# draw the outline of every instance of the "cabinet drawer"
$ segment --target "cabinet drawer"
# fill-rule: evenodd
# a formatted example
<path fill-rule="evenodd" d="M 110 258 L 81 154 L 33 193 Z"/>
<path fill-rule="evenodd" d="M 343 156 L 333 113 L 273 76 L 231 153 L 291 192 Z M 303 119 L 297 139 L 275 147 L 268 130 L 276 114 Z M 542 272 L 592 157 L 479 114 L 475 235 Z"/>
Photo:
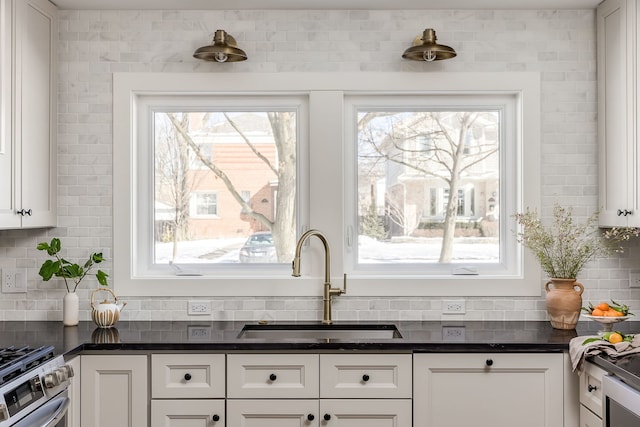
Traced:
<path fill-rule="evenodd" d="M 170 427 L 195 426 L 206 427 L 225 427 L 225 403 L 224 399 L 219 400 L 205 399 L 203 400 L 151 400 L 151 425 L 155 427 Z"/>
<path fill-rule="evenodd" d="M 579 427 L 603 427 L 603 420 L 597 416 L 584 406 L 580 404 L 580 420 Z"/>
<path fill-rule="evenodd" d="M 227 427 L 318 427 L 320 422 L 318 400 L 313 399 L 303 400 L 280 400 L 276 399 L 262 400 L 245 400 L 227 400 Z M 325 423 L 323 425 L 329 425 Z"/>
<path fill-rule="evenodd" d="M 225 354 L 153 354 L 151 360 L 152 364 L 151 379 L 152 398 L 225 398 Z"/>
<path fill-rule="evenodd" d="M 408 354 L 354 354 L 344 355 L 322 354 L 320 358 L 320 375 L 321 379 L 320 398 L 410 398 L 412 393 L 412 356 Z"/>
<path fill-rule="evenodd" d="M 228 365 L 227 372 L 227 397 L 232 398 L 318 398 L 319 390 L 319 356 L 315 354 L 229 354 L 227 360 Z"/>
<path fill-rule="evenodd" d="M 592 363 L 586 362 L 584 365 L 584 371 L 581 373 L 579 383 L 580 390 L 579 395 L 580 402 L 594 413 L 602 418 L 603 408 L 602 381 L 603 376 L 607 374 L 605 371 Z"/>

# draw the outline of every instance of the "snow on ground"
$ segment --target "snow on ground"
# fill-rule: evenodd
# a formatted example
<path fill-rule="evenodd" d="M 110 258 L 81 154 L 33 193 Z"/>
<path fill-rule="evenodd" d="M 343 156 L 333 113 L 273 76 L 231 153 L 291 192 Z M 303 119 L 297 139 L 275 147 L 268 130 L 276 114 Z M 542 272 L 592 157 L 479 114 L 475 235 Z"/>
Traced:
<path fill-rule="evenodd" d="M 424 262 L 438 262 L 441 246 L 440 239 L 417 239 L 399 242 L 379 241 L 360 235 L 359 242 L 359 255 L 361 263 Z M 247 238 L 239 238 L 198 240 L 178 242 L 179 254 L 174 263 L 179 264 L 218 263 L 239 263 L 239 251 Z M 454 243 L 453 262 L 497 262 L 499 255 L 499 247 L 496 240 L 486 240 L 474 238 L 457 238 Z M 173 243 L 156 243 L 156 263 L 163 264 L 167 263 L 172 259 Z"/>

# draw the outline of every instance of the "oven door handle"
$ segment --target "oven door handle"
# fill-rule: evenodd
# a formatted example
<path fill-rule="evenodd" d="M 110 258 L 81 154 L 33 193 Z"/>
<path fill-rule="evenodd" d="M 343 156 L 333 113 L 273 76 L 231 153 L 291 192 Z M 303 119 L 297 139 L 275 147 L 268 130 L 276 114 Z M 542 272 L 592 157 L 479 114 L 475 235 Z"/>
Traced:
<path fill-rule="evenodd" d="M 70 398 L 64 395 L 61 395 L 47 402 L 12 426 L 15 427 L 54 427 L 66 414 L 70 404 Z"/>

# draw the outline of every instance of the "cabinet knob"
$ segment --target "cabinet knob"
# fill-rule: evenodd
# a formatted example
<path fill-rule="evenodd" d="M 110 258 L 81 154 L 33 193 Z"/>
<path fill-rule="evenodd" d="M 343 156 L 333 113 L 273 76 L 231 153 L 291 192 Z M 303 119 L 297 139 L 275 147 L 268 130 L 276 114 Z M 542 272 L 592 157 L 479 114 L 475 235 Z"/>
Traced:
<path fill-rule="evenodd" d="M 216 414 L 215 413 L 212 417 L 212 421 L 216 422 L 220 420 L 220 416 Z"/>
<path fill-rule="evenodd" d="M 276 374 L 273 374 L 273 373 L 269 375 L 269 380 L 271 381 L 275 381 L 277 378 Z"/>
<path fill-rule="evenodd" d="M 494 362 L 493 361 L 492 359 L 486 359 L 485 363 L 487 367 L 488 366 L 492 366 Z"/>
<path fill-rule="evenodd" d="M 331 415 L 329 414 L 324 414 L 323 418 L 326 422 L 327 421 L 331 420 Z"/>
<path fill-rule="evenodd" d="M 26 209 L 22 209 L 16 212 L 16 213 L 22 216 L 30 216 L 32 215 L 32 211 L 31 209 L 25 210 Z"/>
<path fill-rule="evenodd" d="M 370 376 L 368 374 L 364 374 L 362 377 L 362 381 L 365 382 L 366 382 L 370 380 Z"/>
<path fill-rule="evenodd" d="M 185 373 L 184 378 L 186 381 L 190 381 L 192 377 L 190 373 Z"/>
<path fill-rule="evenodd" d="M 592 386 L 594 385 L 589 384 L 587 388 L 588 388 L 588 392 L 592 392 L 596 390 L 597 390 L 597 386 Z"/>
<path fill-rule="evenodd" d="M 315 418 L 316 417 L 312 414 L 308 414 L 307 416 L 307 420 L 309 421 L 313 421 Z"/>

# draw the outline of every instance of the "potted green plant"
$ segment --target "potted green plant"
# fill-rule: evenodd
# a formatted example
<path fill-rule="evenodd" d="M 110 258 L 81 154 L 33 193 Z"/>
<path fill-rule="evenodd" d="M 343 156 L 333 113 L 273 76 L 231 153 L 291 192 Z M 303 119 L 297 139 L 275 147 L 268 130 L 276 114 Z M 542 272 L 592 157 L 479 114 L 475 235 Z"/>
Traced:
<path fill-rule="evenodd" d="M 528 209 L 525 213 L 515 214 L 516 222 L 523 227 L 516 233 L 518 241 L 533 252 L 549 279 L 545 285 L 547 309 L 551 319 L 552 326 L 557 329 L 572 329 L 576 326 L 582 306 L 583 285 L 577 281 L 577 277 L 587 263 L 598 257 L 604 257 L 616 252 L 623 252 L 621 242 L 640 235 L 640 229 L 630 227 L 610 229 L 603 231 L 597 227 L 598 213 L 594 213 L 583 223 L 574 222 L 571 209 L 555 204 L 553 212 L 553 221 L 551 227 L 545 227 L 536 212 Z"/>
<path fill-rule="evenodd" d="M 53 238 L 50 243 L 44 242 L 37 244 L 37 250 L 46 251 L 51 258 L 45 261 L 39 270 L 39 274 L 45 282 L 54 277 L 63 278 L 67 292 L 63 300 L 63 323 L 67 326 L 72 326 L 77 325 L 79 320 L 78 316 L 79 306 L 76 290 L 83 279 L 89 275 L 94 275 L 101 286 L 108 287 L 108 280 L 107 282 L 108 275 L 103 271 L 98 269 L 95 274 L 91 273 L 95 265 L 104 261 L 102 253 L 92 253 L 84 264 L 73 263 L 60 256 L 61 246 L 61 241 L 57 238 Z"/>

